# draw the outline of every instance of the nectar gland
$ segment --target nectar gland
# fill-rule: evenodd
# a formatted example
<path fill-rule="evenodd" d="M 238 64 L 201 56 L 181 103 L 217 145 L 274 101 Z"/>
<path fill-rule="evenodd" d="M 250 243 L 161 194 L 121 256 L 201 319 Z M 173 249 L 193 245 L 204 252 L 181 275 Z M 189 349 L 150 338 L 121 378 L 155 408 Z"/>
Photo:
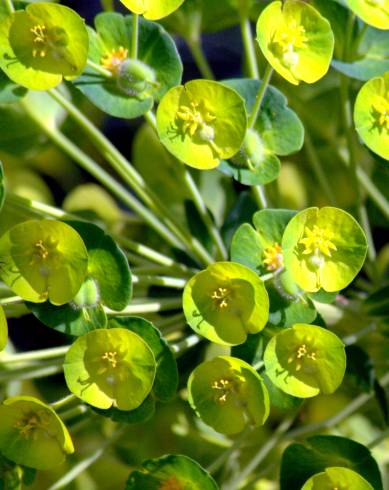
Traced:
<path fill-rule="evenodd" d="M 306 359 L 311 359 L 309 360 L 315 361 L 317 360 L 316 356 L 316 352 L 312 350 L 310 353 L 306 344 L 303 344 L 297 348 L 295 355 L 291 355 L 288 360 L 288 364 L 295 362 L 296 371 L 300 371 L 302 369 L 303 363 Z"/>
<path fill-rule="evenodd" d="M 224 309 L 228 307 L 229 303 L 228 297 L 230 294 L 230 290 L 227 288 L 222 287 L 218 287 L 217 289 L 213 291 L 211 297 L 214 301 L 215 305 L 220 309 Z"/>
<path fill-rule="evenodd" d="M 128 57 L 128 50 L 122 46 L 118 48 L 113 50 L 109 53 L 102 57 L 100 64 L 106 69 L 116 74 L 120 66 Z"/>
<path fill-rule="evenodd" d="M 164 481 L 158 488 L 158 490 L 183 490 L 183 488 L 180 483 L 175 476 L 173 476 L 167 480 Z"/>
<path fill-rule="evenodd" d="M 34 47 L 32 53 L 34 58 L 39 57 L 44 58 L 47 54 L 47 47 L 48 39 L 46 26 L 44 25 L 37 24 L 29 30 L 33 35 L 33 39 Z"/>
<path fill-rule="evenodd" d="M 281 246 L 277 242 L 273 245 L 268 247 L 264 250 L 264 256 L 263 261 L 268 271 L 275 271 L 281 269 L 283 266 L 283 256 Z"/>
<path fill-rule="evenodd" d="M 15 422 L 14 428 L 18 429 L 21 436 L 25 439 L 29 439 L 36 440 L 38 434 L 38 430 L 46 430 L 49 424 L 48 415 L 43 411 L 37 412 L 39 413 L 31 412 L 25 415 L 20 419 Z"/>
<path fill-rule="evenodd" d="M 321 228 L 314 224 L 312 231 L 309 227 L 305 227 L 305 238 L 300 239 L 298 243 L 303 245 L 306 248 L 303 252 L 304 255 L 313 254 L 317 255 L 322 254 L 331 257 L 331 252 L 332 250 L 336 251 L 337 249 L 336 245 L 331 241 L 333 237 L 333 233 L 329 230 Z"/>
<path fill-rule="evenodd" d="M 389 91 L 385 97 L 377 97 L 373 105 L 373 109 L 374 115 L 376 119 L 376 123 L 381 130 L 385 130 L 389 133 Z"/>
<path fill-rule="evenodd" d="M 296 21 L 293 21 L 286 25 L 276 33 L 274 41 L 280 49 L 283 63 L 288 67 L 291 67 L 297 64 L 299 60 L 299 56 L 295 49 L 301 49 L 306 47 L 308 40 L 305 29 L 302 25 L 298 25 Z"/>

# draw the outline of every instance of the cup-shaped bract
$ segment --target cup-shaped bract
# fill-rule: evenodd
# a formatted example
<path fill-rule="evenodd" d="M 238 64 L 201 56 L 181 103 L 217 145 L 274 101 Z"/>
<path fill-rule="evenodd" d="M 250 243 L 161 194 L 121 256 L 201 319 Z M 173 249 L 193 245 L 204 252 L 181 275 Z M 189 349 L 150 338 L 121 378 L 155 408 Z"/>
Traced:
<path fill-rule="evenodd" d="M 8 337 L 8 331 L 7 320 L 3 309 L 1 305 L 0 308 L 0 352 L 4 349 L 7 343 Z"/>
<path fill-rule="evenodd" d="M 128 479 L 125 490 L 144 490 L 148 489 L 169 490 L 181 490 L 185 489 L 192 490 L 217 490 L 218 488 L 214 480 L 198 463 L 186 456 L 173 454 L 167 455 L 157 459 L 143 461 L 141 470 L 133 471 Z"/>
<path fill-rule="evenodd" d="M 215 167 L 219 164 L 221 159 L 228 159 L 238 152 L 244 140 L 247 126 L 247 116 L 244 101 L 235 90 L 215 81 L 203 80 L 192 80 L 184 85 L 175 87 L 168 91 L 162 99 L 157 112 L 157 126 L 160 139 L 163 144 L 174 156 L 188 165 L 200 169 L 210 169 Z"/>
<path fill-rule="evenodd" d="M 304 485 L 301 490 L 331 490 L 335 489 L 346 490 L 373 490 L 373 487 L 358 473 L 346 467 L 328 467 L 324 472 L 318 473 L 311 477 Z"/>
<path fill-rule="evenodd" d="M 179 8 L 184 1 L 185 0 L 120 0 L 128 9 L 134 13 L 139 15 L 143 15 L 146 19 L 153 20 L 157 20 L 165 17 L 169 15 Z"/>
<path fill-rule="evenodd" d="M 81 237 L 73 228 L 63 222 L 45 219 L 43 220 L 30 220 L 17 224 L 7 231 L 0 239 L 0 277 L 13 291 L 25 300 L 38 303 L 47 300 L 56 305 L 62 305 L 72 300 L 79 290 L 84 280 L 87 271 L 88 259 L 87 250 Z"/>
<path fill-rule="evenodd" d="M 140 336 L 124 328 L 111 328 L 94 330 L 78 338 L 70 348 L 65 357 L 64 370 L 66 382 L 70 390 L 78 397 L 93 406 L 102 409 L 117 408 L 124 411 L 132 410 L 140 406 L 152 389 L 156 370 L 156 361 L 150 348 Z"/>
<path fill-rule="evenodd" d="M 365 235 L 361 227 L 351 215 L 340 209 L 333 207 L 327 207 L 319 208 L 313 207 L 302 211 L 292 218 L 286 228 L 282 241 L 282 247 L 284 254 L 284 263 L 286 268 L 291 274 L 294 281 L 306 292 L 316 292 L 321 288 L 328 292 L 334 292 L 344 289 L 355 277 L 363 265 L 367 251 L 367 243 Z"/>
<path fill-rule="evenodd" d="M 51 408 L 36 398 L 28 396 L 18 396 L 6 399 L 0 407 L 0 452 L 6 457 L 16 463 L 40 470 L 47 470 L 59 465 L 64 462 L 66 455 L 75 452 L 69 432 L 61 420 Z"/>
<path fill-rule="evenodd" d="M 259 426 L 264 424 L 269 414 L 269 397 L 267 389 L 262 379 L 250 365 L 240 359 L 227 356 L 218 356 L 197 366 L 191 374 L 188 381 L 188 395 L 189 403 L 203 421 L 217 431 L 226 434 L 234 434 L 240 432 L 248 425 Z"/>
<path fill-rule="evenodd" d="M 62 81 L 63 77 L 72 78 L 80 75 L 87 61 L 88 45 L 88 36 L 84 20 L 73 10 L 64 6 L 46 2 L 28 4 L 25 10 L 17 11 L 0 22 L 0 66 L 11 80 L 27 88 L 38 90 L 46 90 L 54 87 Z"/>
<path fill-rule="evenodd" d="M 211 265 L 206 269 L 194 275 L 186 284 L 183 295 L 183 309 L 187 322 L 195 332 L 216 343 L 223 345 L 237 345 L 243 343 L 246 339 L 248 334 L 253 334 L 260 331 L 265 327 L 269 313 L 269 301 L 267 292 L 263 282 L 255 272 L 243 265 L 231 262 L 218 262 Z"/>
<path fill-rule="evenodd" d="M 389 0 L 347 0 L 347 3 L 351 10 L 366 23 L 378 29 L 386 30 L 389 29 Z"/>
<path fill-rule="evenodd" d="M 389 71 L 382 77 L 374 78 L 365 83 L 359 92 L 356 101 L 354 111 L 354 120 L 356 129 L 363 142 L 375 153 L 389 161 Z"/>
<path fill-rule="evenodd" d="M 272 67 L 284 78 L 291 83 L 297 85 L 302 81 L 308 83 L 314 83 L 325 75 L 329 69 L 334 47 L 334 36 L 329 22 L 313 7 L 299 0 L 286 0 L 284 3 L 277 1 L 271 3 L 260 15 L 257 25 L 257 40 L 264 55 Z"/>
<path fill-rule="evenodd" d="M 282 330 L 271 339 L 266 348 L 264 358 L 266 373 L 274 384 L 287 394 L 301 398 L 307 398 L 322 394 L 332 394 L 340 385 L 344 376 L 346 365 L 346 358 L 344 344 L 335 334 L 319 326 L 306 324 L 296 324 L 292 327 Z"/>

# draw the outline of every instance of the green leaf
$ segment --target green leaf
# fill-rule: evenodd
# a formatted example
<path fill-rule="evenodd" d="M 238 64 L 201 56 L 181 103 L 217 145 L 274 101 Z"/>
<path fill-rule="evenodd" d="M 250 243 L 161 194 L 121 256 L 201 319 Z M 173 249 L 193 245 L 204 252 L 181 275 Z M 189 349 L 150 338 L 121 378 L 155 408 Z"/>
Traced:
<path fill-rule="evenodd" d="M 235 434 L 242 431 L 248 425 L 259 426 L 264 424 L 269 414 L 269 395 L 261 377 L 250 365 L 239 359 L 225 356 L 218 356 L 197 366 L 190 376 L 188 382 L 188 399 L 192 407 L 205 423 L 217 431 L 226 434 Z"/>
<path fill-rule="evenodd" d="M 7 319 L 3 309 L 1 305 L 0 307 L 0 352 L 5 348 L 8 340 L 8 332 Z"/>
<path fill-rule="evenodd" d="M 108 409 L 99 409 L 95 407 L 92 407 L 93 410 L 100 415 L 107 417 L 116 422 L 120 423 L 133 424 L 143 423 L 149 421 L 153 416 L 155 412 L 156 405 L 155 401 L 153 397 L 149 395 L 145 399 L 140 406 L 133 410 L 129 411 L 125 411 L 112 407 Z"/>
<path fill-rule="evenodd" d="M 29 396 L 19 396 L 6 399 L 0 407 L 0 450 L 3 455 L 16 463 L 42 470 L 50 469 L 63 463 L 67 454 L 73 453 L 74 449 L 70 434 L 61 420 L 51 408 L 39 400 Z"/>
<path fill-rule="evenodd" d="M 383 76 L 385 72 L 389 71 L 389 59 L 372 59 L 364 58 L 364 59 L 348 63 L 336 60 L 332 60 L 332 66 L 341 73 L 351 78 L 363 81 L 367 81 L 374 77 Z"/>
<path fill-rule="evenodd" d="M 324 76 L 328 71 L 334 48 L 334 38 L 330 24 L 315 8 L 301 1 L 291 0 L 286 0 L 286 2 L 274 1 L 264 9 L 258 20 L 257 27 L 257 40 L 263 54 L 273 68 L 290 83 L 297 85 L 302 81 L 309 83 L 314 83 Z"/>
<path fill-rule="evenodd" d="M 212 477 L 195 461 L 184 455 L 166 455 L 158 459 L 148 460 L 143 462 L 141 471 L 136 470 L 131 473 L 127 482 L 125 490 L 158 490 L 163 488 L 170 489 L 207 490 L 218 490 L 218 487 Z"/>
<path fill-rule="evenodd" d="M 324 471 L 328 466 L 345 467 L 358 473 L 370 483 L 374 490 L 383 490 L 381 478 L 378 466 L 376 462 L 367 448 L 361 444 L 347 438 L 335 436 L 319 436 L 309 437 L 306 444 L 295 443 L 290 445 L 284 452 L 281 465 L 281 486 L 280 490 L 300 490 L 308 478 L 315 474 Z M 352 486 L 350 488 L 354 489 L 356 487 Z"/>
<path fill-rule="evenodd" d="M 24 97 L 27 92 L 27 89 L 13 82 L 6 76 L 4 72 L 0 70 L 0 104 L 10 104 L 16 102 L 21 98 Z"/>
<path fill-rule="evenodd" d="M 247 116 L 243 100 L 236 91 L 218 82 L 207 80 L 193 80 L 182 86 L 174 87 L 163 97 L 157 111 L 157 126 L 160 139 L 166 148 L 177 158 L 190 166 L 204 170 L 214 168 L 219 164 L 220 160 L 229 158 L 238 152 L 243 142 L 247 126 Z"/>
<path fill-rule="evenodd" d="M 132 294 L 132 279 L 128 261 L 124 253 L 115 242 L 110 235 L 106 234 L 102 229 L 92 223 L 77 221 L 67 221 L 67 223 L 79 233 L 84 242 L 88 252 L 88 277 L 95 281 L 98 292 L 99 301 L 113 310 L 119 311 L 125 308 L 131 300 Z"/>
<path fill-rule="evenodd" d="M 276 386 L 264 372 L 261 375 L 264 381 L 266 387 L 268 391 L 271 406 L 283 411 L 294 411 L 302 405 L 303 401 L 302 399 L 289 395 Z"/>
<path fill-rule="evenodd" d="M 139 317 L 117 317 L 109 320 L 108 328 L 124 328 L 133 332 L 143 339 L 152 351 L 156 362 L 156 374 L 152 390 L 153 394 L 159 401 L 166 402 L 174 398 L 176 394 L 178 386 L 178 373 L 176 361 L 173 353 L 170 349 L 168 344 L 151 322 Z"/>
<path fill-rule="evenodd" d="M 73 343 L 65 357 L 64 370 L 65 379 L 69 388 L 76 396 L 95 407 L 103 409 L 114 407 L 124 411 L 134 410 L 139 407 L 151 391 L 155 376 L 156 368 L 156 362 L 152 351 L 145 341 L 136 334 L 124 328 L 111 328 L 94 330 L 80 337 Z"/>
<path fill-rule="evenodd" d="M 333 393 L 340 385 L 344 376 L 346 365 L 346 357 L 343 343 L 334 333 L 315 325 L 297 324 L 278 333 L 271 339 L 266 348 L 264 358 L 266 373 L 274 384 L 286 393 L 301 398 L 307 398 L 315 396 L 320 393 L 327 394 Z"/>
<path fill-rule="evenodd" d="M 95 17 L 96 32 L 88 28 L 90 42 L 89 53 L 89 59 L 99 65 L 105 65 L 111 72 L 113 77 L 107 78 L 88 66 L 84 72 L 74 83 L 95 105 L 105 112 L 115 117 L 134 118 L 144 114 L 152 108 L 154 99 L 159 100 L 168 90 L 181 82 L 182 72 L 182 64 L 175 43 L 169 35 L 160 25 L 143 19 L 139 20 L 139 47 L 138 60 L 141 64 L 129 65 L 129 54 L 131 50 L 132 22 L 132 16 L 123 16 L 117 13 L 101 13 Z M 135 76 L 139 77 L 136 85 L 130 85 Z M 148 76 L 153 79 L 147 80 Z"/>
<path fill-rule="evenodd" d="M 188 323 L 195 332 L 216 343 L 223 345 L 237 345 L 243 343 L 246 339 L 248 334 L 256 333 L 263 329 L 268 319 L 269 306 L 268 297 L 264 284 L 257 274 L 241 264 L 230 262 L 216 262 L 203 271 L 194 275 L 185 286 L 183 297 L 183 309 Z"/>
<path fill-rule="evenodd" d="M 86 248 L 83 241 L 77 232 L 67 224 L 57 221 L 44 219 L 26 221 L 11 227 L 0 239 L 0 275 L 2 279 L 13 291 L 24 299 L 33 302 L 43 302 L 48 300 L 55 305 L 62 305 L 73 299 L 81 287 L 87 272 L 88 256 Z"/>

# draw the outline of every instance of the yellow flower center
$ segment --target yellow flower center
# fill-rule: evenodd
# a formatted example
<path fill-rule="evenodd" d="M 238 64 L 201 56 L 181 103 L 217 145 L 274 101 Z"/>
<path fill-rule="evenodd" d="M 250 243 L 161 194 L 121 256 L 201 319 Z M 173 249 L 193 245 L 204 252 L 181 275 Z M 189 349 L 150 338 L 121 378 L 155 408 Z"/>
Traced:
<path fill-rule="evenodd" d="M 228 288 L 220 287 L 219 287 L 212 293 L 211 297 L 214 301 L 215 305 L 220 309 L 223 309 L 227 307 L 229 303 L 228 298 L 230 292 Z"/>
<path fill-rule="evenodd" d="M 309 351 L 307 346 L 305 343 L 298 347 L 295 354 L 290 356 L 288 360 L 288 364 L 295 362 L 296 367 L 296 371 L 300 371 L 303 365 L 303 361 L 306 359 L 311 359 L 309 360 L 315 361 L 317 360 L 316 356 L 316 352 L 312 350 L 310 351 Z"/>
<path fill-rule="evenodd" d="M 268 247 L 264 251 L 264 257 L 263 262 L 266 266 L 267 270 L 274 271 L 283 268 L 283 256 L 281 247 L 277 242 L 273 245 Z"/>
<path fill-rule="evenodd" d="M 373 110 L 377 125 L 381 128 L 389 132 L 389 91 L 386 97 L 377 97 L 373 104 Z"/>
<path fill-rule="evenodd" d="M 312 230 L 305 226 L 305 238 L 300 239 L 298 243 L 304 245 L 305 249 L 302 254 L 313 254 L 317 255 L 321 253 L 331 258 L 331 250 L 337 250 L 336 245 L 332 242 L 333 234 L 330 230 L 326 229 L 320 228 L 316 225 L 315 224 Z"/>
<path fill-rule="evenodd" d="M 57 252 L 56 251 L 58 245 L 58 241 L 53 239 L 50 236 L 48 239 L 44 240 L 41 239 L 34 243 L 33 247 L 31 260 L 30 265 L 32 265 L 43 262 L 50 258 L 52 259 Z"/>
<path fill-rule="evenodd" d="M 45 57 L 47 54 L 47 45 L 48 39 L 46 26 L 38 24 L 31 28 L 30 31 L 33 35 L 33 39 L 34 47 L 32 53 L 34 57 Z"/>
<path fill-rule="evenodd" d="M 299 56 L 296 50 L 305 48 L 308 40 L 304 26 L 298 25 L 296 21 L 293 21 L 277 31 L 274 38 L 274 42 L 280 51 L 282 62 L 288 67 L 295 66 L 299 60 Z"/>
<path fill-rule="evenodd" d="M 182 486 L 181 485 L 175 476 L 174 476 L 164 481 L 158 489 L 159 490 L 182 490 Z"/>
<path fill-rule="evenodd" d="M 118 364 L 117 353 L 116 351 L 108 351 L 103 354 L 102 359 L 106 361 L 112 368 L 116 368 L 117 364 Z"/>
<path fill-rule="evenodd" d="M 221 403 L 219 404 L 224 404 L 227 400 L 228 395 L 230 394 L 233 389 L 233 386 L 230 380 L 221 378 L 220 380 L 214 381 L 211 388 L 217 392 L 216 397 L 217 402 Z"/>
<path fill-rule="evenodd" d="M 101 65 L 106 69 L 114 73 L 117 71 L 120 66 L 128 57 L 128 49 L 121 46 L 118 48 L 113 50 L 101 58 Z"/>
<path fill-rule="evenodd" d="M 205 108 L 203 103 L 199 103 L 192 101 L 189 106 L 181 105 L 177 113 L 177 118 L 183 122 L 182 127 L 183 132 L 186 133 L 193 137 L 196 131 L 202 140 L 211 141 L 214 139 L 214 130 L 209 124 L 217 118 L 213 115 Z"/>
<path fill-rule="evenodd" d="M 47 412 L 41 411 L 37 413 L 33 412 L 28 413 L 20 419 L 15 422 L 14 428 L 18 429 L 21 436 L 25 439 L 29 439 L 36 440 L 37 436 L 38 430 L 46 430 L 49 424 L 49 418 Z"/>

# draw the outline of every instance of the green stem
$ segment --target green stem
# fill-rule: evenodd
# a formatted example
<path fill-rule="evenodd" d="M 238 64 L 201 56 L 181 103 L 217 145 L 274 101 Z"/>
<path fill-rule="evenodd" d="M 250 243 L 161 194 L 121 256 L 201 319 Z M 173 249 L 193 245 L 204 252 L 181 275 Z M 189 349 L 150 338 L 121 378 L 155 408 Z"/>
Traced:
<path fill-rule="evenodd" d="M 257 93 L 255 103 L 249 118 L 248 122 L 248 126 L 251 130 L 254 127 L 260 112 L 261 106 L 266 93 L 266 91 L 272 77 L 273 69 L 270 64 L 268 64 L 265 71 L 264 75 L 261 81 L 261 84 Z"/>
<path fill-rule="evenodd" d="M 66 212 L 56 207 L 49 205 L 33 200 L 31 200 L 8 191 L 7 194 L 7 203 L 13 206 L 21 208 L 33 214 L 46 217 L 47 216 L 57 219 L 63 220 L 80 219 L 79 217 Z"/>
<path fill-rule="evenodd" d="M 133 13 L 132 18 L 132 25 L 131 46 L 131 58 L 133 59 L 137 59 L 138 57 L 138 48 L 139 26 L 139 15 Z"/>
<path fill-rule="evenodd" d="M 171 348 L 177 358 L 184 354 L 186 351 L 199 344 L 203 339 L 197 335 L 193 334 L 178 342 L 174 344 L 171 344 Z"/>
<path fill-rule="evenodd" d="M 354 413 L 360 408 L 375 397 L 375 392 L 363 393 L 353 400 L 343 409 L 333 416 L 319 422 L 317 422 L 296 428 L 286 433 L 287 439 L 294 439 L 298 437 L 302 437 L 308 434 L 332 428 Z M 389 372 L 379 380 L 380 385 L 384 388 L 389 385 Z"/>
<path fill-rule="evenodd" d="M 247 437 L 252 431 L 252 427 L 248 425 L 227 449 L 214 461 L 206 468 L 209 473 L 213 474 L 217 472 L 227 461 L 230 457 L 236 450 L 240 448 L 240 447 Z"/>
<path fill-rule="evenodd" d="M 183 289 L 186 283 L 186 279 L 162 276 L 146 276 L 148 275 L 139 276 L 133 275 L 132 278 L 134 284 L 143 285 L 155 285 L 172 288 Z"/>
<path fill-rule="evenodd" d="M 10 14 L 11 14 L 16 11 L 15 10 L 12 0 L 4 0 L 5 4 L 5 6 Z"/>
<path fill-rule="evenodd" d="M 63 371 L 62 360 L 60 357 L 59 359 L 50 361 L 45 363 L 33 364 L 28 366 L 24 366 L 19 368 L 13 368 L 12 370 L 0 372 L 0 383 L 3 383 L 11 381 L 18 381 L 41 378 L 51 376 L 59 373 Z"/>
<path fill-rule="evenodd" d="M 87 61 L 87 66 L 91 68 L 103 76 L 107 78 L 111 78 L 113 76 L 111 72 L 100 65 L 96 63 L 89 59 Z"/>
<path fill-rule="evenodd" d="M 12 296 L 8 297 L 2 298 L 0 300 L 0 306 L 5 306 L 19 304 L 23 303 L 24 301 L 21 297 L 17 296 Z"/>
<path fill-rule="evenodd" d="M 376 323 L 372 323 L 367 326 L 356 332 L 342 338 L 343 343 L 347 346 L 350 345 L 354 344 L 360 340 L 363 337 L 368 334 L 376 331 L 377 329 L 377 325 Z"/>
<path fill-rule="evenodd" d="M 45 124 L 33 113 L 29 113 L 32 118 L 52 140 L 56 144 L 85 170 L 93 176 L 126 205 L 136 213 L 143 218 L 146 223 L 150 226 L 165 240 L 174 247 L 182 248 L 181 242 L 162 224 L 160 220 L 145 207 L 130 193 L 104 170 L 92 159 L 73 143 L 57 129 L 51 126 Z M 22 102 L 25 107 L 28 113 L 28 106 Z"/>
<path fill-rule="evenodd" d="M 68 352 L 70 345 L 63 346 L 50 348 L 19 353 L 11 354 L 3 354 L 0 360 L 0 365 L 7 365 L 16 363 L 47 360 L 50 359 L 54 359 L 63 357 Z"/>
<path fill-rule="evenodd" d="M 194 203 L 196 208 L 202 219 L 213 242 L 216 248 L 217 252 L 217 258 L 220 260 L 227 260 L 228 254 L 222 239 L 220 233 L 215 224 L 210 214 L 198 189 L 196 184 L 193 179 L 191 173 L 185 168 L 185 180 L 186 186 Z"/>
<path fill-rule="evenodd" d="M 307 157 L 310 164 L 316 176 L 318 182 L 322 189 L 326 195 L 330 204 L 336 206 L 337 202 L 336 197 L 327 178 L 326 174 L 323 169 L 319 158 L 309 133 L 306 129 L 305 131 L 305 148 Z"/>
<path fill-rule="evenodd" d="M 290 417 L 283 420 L 273 434 L 261 448 L 241 471 L 228 482 L 225 483 L 221 488 L 221 490 L 236 490 L 239 486 L 257 467 L 266 457 L 271 451 L 279 442 L 282 438 L 293 422 L 294 417 Z"/>
<path fill-rule="evenodd" d="M 54 402 L 50 403 L 50 406 L 53 410 L 58 411 L 62 410 L 64 407 L 68 407 L 68 405 L 72 405 L 74 402 L 79 400 L 74 394 L 70 394 Z"/>
<path fill-rule="evenodd" d="M 80 416 L 87 413 L 88 411 L 88 407 L 82 404 L 80 404 L 63 412 L 59 414 L 61 419 L 65 422 Z"/>
<path fill-rule="evenodd" d="M 252 193 L 257 204 L 260 209 L 266 209 L 268 206 L 267 198 L 264 189 L 264 187 L 260 185 L 253 185 L 251 189 Z"/>
<path fill-rule="evenodd" d="M 357 170 L 357 175 L 359 182 L 371 199 L 377 206 L 381 211 L 388 220 L 389 218 L 389 201 L 385 197 L 379 190 L 372 181 L 363 169 L 359 167 Z"/>
<path fill-rule="evenodd" d="M 378 436 L 369 443 L 368 442 L 367 447 L 371 450 L 382 442 L 389 437 L 389 428 L 385 430 Z"/>
<path fill-rule="evenodd" d="M 194 39 L 190 38 L 186 39 L 187 44 L 195 61 L 198 68 L 203 78 L 211 80 L 214 80 L 215 78 L 214 74 L 203 51 L 202 46 L 201 40 L 199 37 Z"/>
<path fill-rule="evenodd" d="M 104 308 L 106 312 L 109 316 L 125 316 L 135 314 L 139 314 L 154 313 L 162 311 L 167 311 L 180 309 L 182 306 L 182 298 L 180 297 L 178 298 L 162 298 L 157 300 L 145 298 L 141 299 L 137 298 L 131 302 L 133 303 L 127 306 L 126 308 L 119 312 L 111 310 L 108 308 Z"/>
<path fill-rule="evenodd" d="M 173 325 L 179 324 L 184 325 L 186 322 L 185 317 L 183 313 L 176 313 L 178 314 L 170 315 L 165 318 L 163 318 L 159 320 L 154 321 L 155 326 L 159 328 L 160 329 L 164 329 Z"/>
<path fill-rule="evenodd" d="M 50 487 L 48 490 L 58 490 L 65 487 L 75 480 L 78 476 L 86 470 L 102 456 L 108 447 L 114 444 L 121 438 L 128 427 L 120 427 L 109 439 L 105 440 L 101 446 L 97 450 L 87 457 L 78 463 L 63 476 L 52 485 Z"/>
<path fill-rule="evenodd" d="M 245 16 L 241 16 L 240 21 L 240 25 L 243 44 L 247 63 L 248 71 L 250 78 L 259 79 L 260 77 L 254 43 L 251 29 L 250 20 Z"/>
<path fill-rule="evenodd" d="M 114 10 L 114 1 L 112 0 L 101 0 L 101 5 L 103 10 L 107 12 L 115 11 Z"/>
<path fill-rule="evenodd" d="M 359 212 L 360 216 L 361 224 L 365 232 L 368 245 L 368 257 L 371 263 L 374 264 L 377 255 L 371 228 L 367 210 L 365 205 L 361 205 Z"/>
<path fill-rule="evenodd" d="M 138 195 L 154 214 L 160 217 L 176 238 L 176 247 L 183 249 L 183 245 L 188 248 L 187 252 L 192 252 L 200 262 L 207 265 L 213 262 L 213 260 L 198 240 L 188 236 L 170 217 L 169 212 L 159 198 L 148 187 L 142 177 L 129 162 L 105 136 L 97 127 L 93 125 L 85 115 L 80 111 L 56 89 L 48 90 L 49 95 L 61 105 L 69 114 L 73 119 L 88 135 L 96 147 L 123 179 L 127 183 L 131 186 Z"/>

